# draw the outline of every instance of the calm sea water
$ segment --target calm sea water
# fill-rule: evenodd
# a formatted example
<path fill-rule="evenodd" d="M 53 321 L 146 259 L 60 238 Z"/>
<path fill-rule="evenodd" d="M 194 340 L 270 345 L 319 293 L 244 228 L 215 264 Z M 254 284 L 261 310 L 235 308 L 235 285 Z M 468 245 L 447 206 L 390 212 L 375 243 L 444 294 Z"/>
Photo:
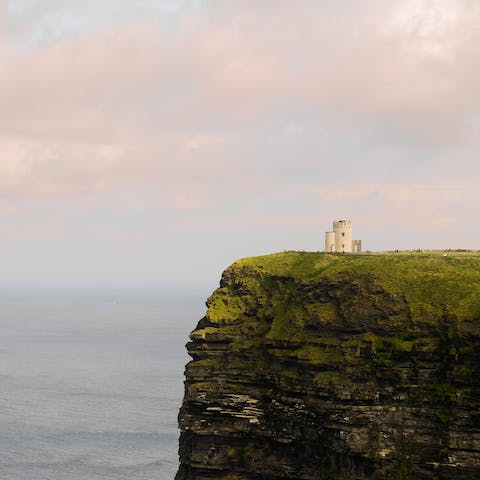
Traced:
<path fill-rule="evenodd" d="M 0 479 L 17 480 L 172 480 L 178 465 L 177 453 L 178 443 L 177 416 L 183 393 L 183 370 L 188 358 L 184 347 L 189 332 L 203 313 L 204 294 L 171 295 L 160 292 L 117 293 L 104 291 L 95 293 L 70 292 L 66 293 L 0 292 Z"/>

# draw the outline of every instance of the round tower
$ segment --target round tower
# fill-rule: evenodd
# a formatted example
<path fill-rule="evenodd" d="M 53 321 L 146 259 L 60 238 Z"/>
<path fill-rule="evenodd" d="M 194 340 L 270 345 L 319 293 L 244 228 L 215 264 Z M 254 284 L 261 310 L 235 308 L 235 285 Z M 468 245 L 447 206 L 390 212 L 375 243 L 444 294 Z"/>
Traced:
<path fill-rule="evenodd" d="M 325 252 L 335 252 L 335 232 L 331 231 L 333 232 L 326 232 L 325 235 Z"/>
<path fill-rule="evenodd" d="M 339 220 L 333 222 L 333 228 L 335 235 L 335 251 L 341 253 L 345 253 L 352 252 L 352 222 L 349 220 Z"/>

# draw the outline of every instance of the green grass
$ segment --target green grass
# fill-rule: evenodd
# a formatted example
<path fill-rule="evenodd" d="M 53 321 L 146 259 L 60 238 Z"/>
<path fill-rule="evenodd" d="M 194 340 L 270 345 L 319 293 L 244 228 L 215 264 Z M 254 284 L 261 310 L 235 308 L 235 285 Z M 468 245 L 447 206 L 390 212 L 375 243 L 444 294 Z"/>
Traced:
<path fill-rule="evenodd" d="M 285 252 L 259 257 L 252 257 L 239 260 L 230 267 L 239 273 L 253 269 L 259 274 L 265 276 L 285 276 L 297 281 L 321 280 L 322 278 L 334 281 L 347 278 L 354 282 L 368 277 L 380 288 L 394 295 L 404 295 L 409 305 L 413 321 L 434 321 L 446 312 L 456 316 L 460 320 L 480 317 L 480 256 L 476 253 L 449 253 L 447 257 L 437 252 L 418 254 L 403 253 L 393 254 L 358 255 L 332 254 L 300 252 Z"/>
<path fill-rule="evenodd" d="M 245 306 L 241 298 L 231 295 L 228 289 L 219 289 L 208 299 L 208 312 L 210 320 L 215 323 L 228 323 L 237 319 L 245 310 Z"/>

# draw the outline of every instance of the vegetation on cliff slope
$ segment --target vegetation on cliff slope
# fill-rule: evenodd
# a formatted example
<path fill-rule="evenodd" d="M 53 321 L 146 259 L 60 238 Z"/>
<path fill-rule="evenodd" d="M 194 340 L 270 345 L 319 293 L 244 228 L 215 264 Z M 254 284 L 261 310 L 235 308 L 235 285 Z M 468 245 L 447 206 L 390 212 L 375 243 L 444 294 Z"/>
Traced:
<path fill-rule="evenodd" d="M 252 268 L 267 276 L 289 276 L 298 281 L 314 280 L 326 276 L 332 280 L 346 278 L 353 280 L 367 276 L 375 280 L 379 287 L 393 294 L 403 294 L 412 310 L 412 320 L 424 319 L 427 316 L 440 319 L 442 312 L 448 312 L 460 319 L 480 317 L 480 255 L 475 256 L 390 254 L 380 255 L 351 255 L 296 252 L 287 252 L 260 257 L 253 257 L 237 261 L 231 267 L 234 271 L 243 267 Z"/>
<path fill-rule="evenodd" d="M 295 252 L 287 252 L 260 257 L 247 258 L 237 261 L 224 272 L 221 288 L 216 291 L 209 300 L 207 316 L 209 320 L 223 326 L 243 320 L 243 330 L 250 330 L 258 340 L 259 326 L 257 321 L 249 322 L 249 311 L 257 305 L 270 306 L 272 322 L 268 332 L 263 332 L 269 339 L 284 340 L 305 339 L 305 327 L 312 323 L 317 324 L 339 321 L 341 317 L 350 322 L 363 317 L 387 315 L 389 329 L 399 328 L 404 337 L 428 325 L 434 328 L 447 328 L 447 334 L 462 333 L 478 334 L 479 322 L 471 321 L 480 318 L 480 256 L 398 255 L 350 255 Z M 314 295 L 308 295 L 308 290 L 315 291 L 315 286 L 326 283 L 338 284 L 342 302 L 336 302 L 334 298 L 328 298 L 322 302 L 315 301 Z M 413 345 L 406 340 L 402 344 L 398 338 L 394 346 L 412 350 Z M 228 335 L 229 331 L 238 332 L 237 327 L 223 330 Z M 306 288 L 299 289 L 300 284 Z"/>

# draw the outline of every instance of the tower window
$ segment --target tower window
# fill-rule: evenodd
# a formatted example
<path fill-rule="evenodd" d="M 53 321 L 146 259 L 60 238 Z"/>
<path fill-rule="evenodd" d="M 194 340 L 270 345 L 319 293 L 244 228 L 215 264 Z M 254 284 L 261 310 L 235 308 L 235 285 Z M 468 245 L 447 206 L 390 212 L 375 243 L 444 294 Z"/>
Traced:
<path fill-rule="evenodd" d="M 346 236 L 345 235 L 344 231 L 343 233 L 342 231 L 342 237 Z"/>

